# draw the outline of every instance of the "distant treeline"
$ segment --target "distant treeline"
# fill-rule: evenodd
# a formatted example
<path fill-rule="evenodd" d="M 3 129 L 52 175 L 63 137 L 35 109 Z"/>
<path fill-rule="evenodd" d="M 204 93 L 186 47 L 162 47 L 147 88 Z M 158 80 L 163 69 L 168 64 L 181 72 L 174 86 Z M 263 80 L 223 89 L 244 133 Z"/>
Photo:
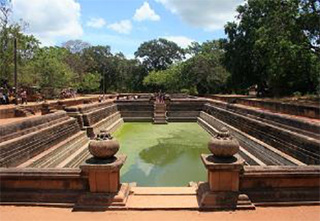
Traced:
<path fill-rule="evenodd" d="M 314 94 L 320 92 L 320 4 L 318 0 L 249 0 L 243 5 L 239 6 L 237 10 L 238 14 L 236 22 L 229 22 L 225 26 L 226 39 L 211 40 L 203 43 L 194 42 L 186 49 L 181 48 L 175 43 L 161 38 L 142 43 L 135 53 L 135 59 L 128 59 L 122 53 L 112 54 L 109 46 L 92 46 L 88 43 L 80 40 L 71 40 L 63 43 L 61 47 L 40 47 L 40 43 L 34 36 L 23 34 L 22 30 L 24 24 L 10 23 L 11 8 L 3 2 L 0 7 L 0 79 L 3 84 L 13 85 L 13 37 L 18 40 L 18 64 L 19 84 L 23 86 L 45 88 L 74 88 L 83 93 L 116 92 L 140 92 L 161 90 L 171 92 L 184 92 L 194 94 L 233 93 L 246 93 L 247 89 L 255 84 L 260 96 L 276 96 L 291 95 L 295 93 L 304 94 Z"/>

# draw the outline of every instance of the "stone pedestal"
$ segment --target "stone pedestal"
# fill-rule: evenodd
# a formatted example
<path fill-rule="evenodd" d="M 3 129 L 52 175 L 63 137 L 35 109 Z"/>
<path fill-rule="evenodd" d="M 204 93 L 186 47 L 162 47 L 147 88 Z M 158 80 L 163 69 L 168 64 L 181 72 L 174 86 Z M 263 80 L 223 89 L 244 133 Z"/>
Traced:
<path fill-rule="evenodd" d="M 124 163 L 126 159 L 126 155 L 118 155 L 120 156 L 115 156 L 109 159 L 103 159 L 91 158 L 85 161 L 86 162 L 79 167 L 84 173 L 88 174 L 89 184 L 90 188 L 90 192 L 97 193 L 115 193 L 119 191 L 120 185 L 120 170 Z"/>
<path fill-rule="evenodd" d="M 199 183 L 198 188 L 198 198 L 200 206 L 203 209 L 254 209 L 254 207 L 247 196 L 239 193 L 239 177 L 242 170 L 243 170 L 244 160 L 237 156 L 230 157 L 226 158 L 217 157 L 213 155 L 208 155 L 202 154 L 201 159 L 205 166 L 208 171 L 208 182 L 204 183 Z"/>
<path fill-rule="evenodd" d="M 208 155 L 202 154 L 201 159 L 205 166 L 208 171 L 208 180 L 209 186 L 211 191 L 239 191 L 239 176 L 240 172 L 243 168 L 244 160 L 234 156 L 230 158 L 225 158 L 227 159 L 215 157 L 214 155 Z"/>
<path fill-rule="evenodd" d="M 89 188 L 90 192 L 85 193 L 80 196 L 74 210 L 106 210 L 107 208 L 114 207 L 125 206 L 130 190 L 130 186 L 127 184 L 120 184 L 120 170 L 124 163 L 126 159 L 126 155 L 118 155 L 113 157 L 105 159 L 100 159 L 93 157 L 85 161 L 80 167 L 83 176 L 88 178 L 89 184 Z"/>

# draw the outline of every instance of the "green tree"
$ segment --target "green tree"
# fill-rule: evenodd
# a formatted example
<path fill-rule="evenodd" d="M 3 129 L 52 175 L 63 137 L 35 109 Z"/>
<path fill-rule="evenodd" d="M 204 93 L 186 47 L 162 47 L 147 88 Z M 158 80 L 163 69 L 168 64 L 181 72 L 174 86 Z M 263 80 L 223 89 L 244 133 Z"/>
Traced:
<path fill-rule="evenodd" d="M 302 13 L 307 13 L 301 9 L 301 3 L 307 1 L 291 0 L 272 0 L 268 1 L 260 0 L 249 0 L 246 4 L 239 6 L 237 10 L 239 14 L 239 22 L 228 23 L 225 28 L 225 31 L 228 36 L 228 42 L 225 46 L 226 53 L 225 58 L 225 64 L 227 68 L 231 73 L 231 86 L 239 90 L 244 89 L 256 83 L 262 96 L 269 87 L 273 95 L 289 95 L 296 91 L 304 93 L 315 91 L 318 84 L 319 68 L 319 61 L 315 50 L 310 47 L 312 45 L 306 31 L 301 22 Z"/>
<path fill-rule="evenodd" d="M 0 4 L 0 66 L 0 80 L 5 81 L 12 85 L 13 83 L 13 77 L 14 39 L 15 37 L 17 40 L 17 59 L 19 67 L 18 71 L 20 72 L 19 68 L 20 69 L 33 57 L 35 52 L 39 47 L 39 42 L 34 36 L 30 35 L 25 35 L 22 31 L 22 27 L 26 25 L 21 21 L 21 24 L 11 22 L 11 7 L 8 1 L 1 1 Z"/>
<path fill-rule="evenodd" d="M 171 92 L 178 92 L 184 87 L 181 76 L 182 72 L 182 65 L 184 64 L 176 64 L 174 65 L 173 65 L 169 68 L 165 70 L 155 71 L 151 71 L 148 76 L 144 77 L 143 84 L 150 89 L 154 91 L 160 89 L 164 91 Z"/>
<path fill-rule="evenodd" d="M 223 57 L 224 53 L 223 47 L 226 42 L 224 39 L 208 41 L 202 44 L 194 43 L 188 48 L 188 53 L 194 56 L 183 62 L 172 65 L 168 69 L 159 71 L 152 71 L 144 80 L 144 84 L 153 90 L 157 90 L 160 89 L 171 92 L 188 91 L 194 93 L 206 94 L 211 93 L 216 93 L 224 91 L 227 79 L 229 74 L 222 65 L 221 61 Z"/>
<path fill-rule="evenodd" d="M 172 64 L 177 61 L 181 61 L 184 57 L 185 51 L 181 48 L 175 43 L 162 38 L 152 40 L 141 44 L 138 49 L 135 53 L 136 58 L 138 58 L 142 59 L 144 65 L 148 71 L 156 70 L 156 71 L 160 70 L 164 70 L 166 69 Z"/>
<path fill-rule="evenodd" d="M 79 82 L 76 78 L 76 74 L 72 70 L 65 62 L 64 60 L 68 52 L 66 49 L 58 47 L 44 47 L 36 51 L 35 55 L 22 71 L 23 80 L 25 84 L 30 85 L 35 85 L 39 86 L 43 88 L 57 88 L 61 89 L 71 87 L 78 87 Z"/>
<path fill-rule="evenodd" d="M 101 77 L 101 75 L 97 73 L 86 73 L 83 78 L 83 79 L 80 84 L 80 88 L 82 92 L 89 93 L 99 92 Z"/>

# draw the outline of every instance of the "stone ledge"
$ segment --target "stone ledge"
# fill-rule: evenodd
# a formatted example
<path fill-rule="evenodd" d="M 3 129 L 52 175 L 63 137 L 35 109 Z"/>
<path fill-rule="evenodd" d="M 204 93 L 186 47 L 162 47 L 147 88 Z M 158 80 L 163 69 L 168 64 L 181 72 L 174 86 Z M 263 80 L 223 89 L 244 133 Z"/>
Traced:
<path fill-rule="evenodd" d="M 243 159 L 236 155 L 235 156 L 231 158 L 227 158 L 223 159 L 216 157 L 210 154 L 201 154 L 201 159 L 207 169 L 211 171 L 218 171 L 222 170 L 233 171 L 241 171 L 243 167 L 244 161 Z"/>
<path fill-rule="evenodd" d="M 90 170 L 96 170 L 101 171 L 99 170 L 108 171 L 112 171 L 119 170 L 123 165 L 126 160 L 127 156 L 122 154 L 119 154 L 110 159 L 97 159 L 93 157 L 90 158 L 85 161 L 80 167 L 81 170 L 86 173 L 87 172 Z"/>

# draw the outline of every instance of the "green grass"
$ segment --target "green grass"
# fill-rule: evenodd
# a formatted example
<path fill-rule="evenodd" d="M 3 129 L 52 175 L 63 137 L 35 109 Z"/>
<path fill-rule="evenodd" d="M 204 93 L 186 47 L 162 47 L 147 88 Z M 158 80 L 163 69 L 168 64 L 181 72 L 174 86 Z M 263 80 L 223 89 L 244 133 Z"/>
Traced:
<path fill-rule="evenodd" d="M 193 181 L 202 181 L 206 180 L 206 171 L 200 159 L 200 153 L 208 153 L 207 144 L 211 136 L 196 123 L 170 123 L 166 125 L 156 125 L 149 123 L 124 123 L 113 135 L 120 143 L 120 153 L 124 153 L 128 156 L 127 160 L 121 171 L 121 182 L 137 182 L 139 186 L 187 186 L 188 182 Z"/>

